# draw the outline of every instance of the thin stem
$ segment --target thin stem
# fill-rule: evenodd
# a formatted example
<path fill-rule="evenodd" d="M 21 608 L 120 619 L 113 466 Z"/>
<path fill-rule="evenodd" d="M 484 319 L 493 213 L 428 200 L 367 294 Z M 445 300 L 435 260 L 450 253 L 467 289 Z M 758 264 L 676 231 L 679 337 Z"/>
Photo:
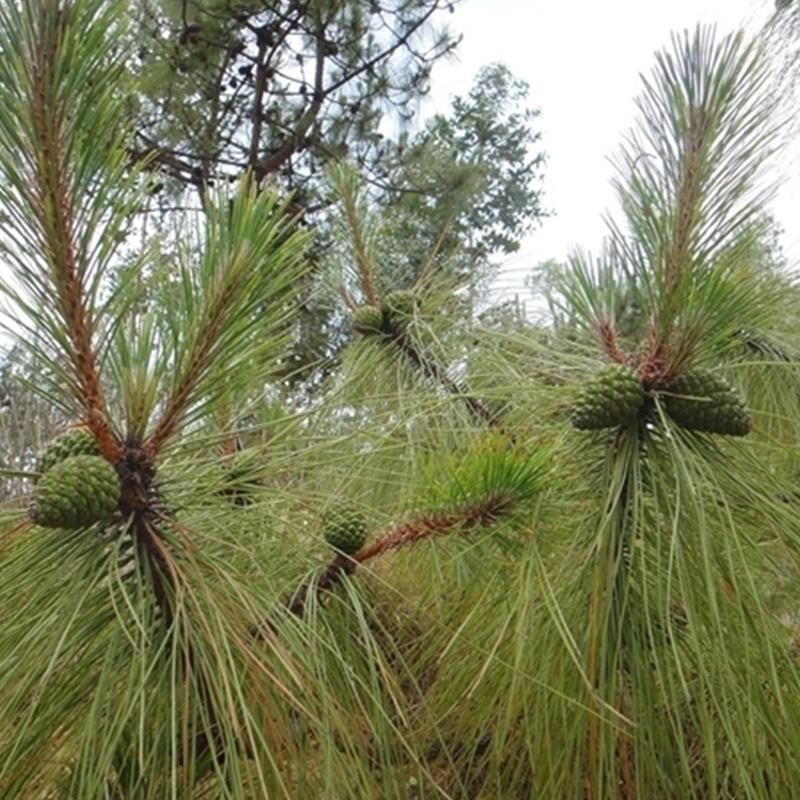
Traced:
<path fill-rule="evenodd" d="M 149 458 L 154 458 L 178 427 L 195 389 L 207 370 L 213 359 L 213 350 L 225 321 L 226 315 L 236 296 L 239 284 L 237 280 L 230 280 L 221 292 L 217 299 L 210 304 L 205 323 L 196 339 L 188 362 L 188 366 L 180 382 L 170 398 L 159 422 L 143 447 Z"/>

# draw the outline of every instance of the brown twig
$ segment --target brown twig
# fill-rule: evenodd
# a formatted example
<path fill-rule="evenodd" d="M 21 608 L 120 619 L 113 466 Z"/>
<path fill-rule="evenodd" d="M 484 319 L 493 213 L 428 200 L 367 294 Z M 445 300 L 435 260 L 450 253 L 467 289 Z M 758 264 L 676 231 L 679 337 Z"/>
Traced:
<path fill-rule="evenodd" d="M 361 290 L 367 303 L 376 307 L 380 306 L 380 298 L 374 275 L 373 265 L 368 254 L 362 226 L 362 221 L 357 209 L 357 188 L 352 186 L 352 190 L 348 190 L 342 193 L 342 200 L 348 225 L 352 239 L 357 271 Z"/>
<path fill-rule="evenodd" d="M 265 40 L 259 40 L 256 61 L 256 68 L 253 101 L 252 106 L 252 126 L 248 156 L 248 164 L 252 166 L 257 162 L 261 140 L 263 121 L 263 106 L 267 85 L 268 66 L 267 61 L 267 45 Z"/>
<path fill-rule="evenodd" d="M 350 312 L 354 312 L 358 309 L 358 305 L 353 299 L 347 291 L 346 287 L 342 284 L 339 284 L 337 288 L 338 292 L 344 303 Z"/>
<path fill-rule="evenodd" d="M 260 182 L 268 175 L 279 169 L 300 147 L 306 134 L 316 120 L 322 108 L 323 102 L 331 90 L 324 88 L 325 64 L 325 49 L 324 28 L 316 31 L 316 61 L 314 85 L 312 92 L 312 100 L 309 106 L 300 118 L 295 128 L 278 149 L 254 164 L 253 169 L 256 179 Z"/>
<path fill-rule="evenodd" d="M 466 531 L 478 527 L 493 524 L 513 503 L 513 497 L 498 491 L 479 502 L 467 505 L 450 513 L 436 513 L 419 517 L 409 522 L 396 525 L 383 536 L 358 551 L 353 557 L 354 562 L 361 564 L 387 552 L 430 538 L 450 533 L 457 528 Z"/>
<path fill-rule="evenodd" d="M 670 311 L 674 313 L 675 293 L 683 276 L 684 265 L 691 243 L 691 236 L 697 222 L 697 203 L 700 191 L 700 167 L 709 127 L 709 118 L 705 109 L 698 106 L 691 106 L 689 110 L 689 123 L 684 137 L 685 147 L 681 167 L 680 182 L 677 203 L 673 246 L 668 253 L 665 278 L 667 299 L 670 304 Z"/>
<path fill-rule="evenodd" d="M 419 288 L 424 286 L 428 281 L 432 273 L 436 258 L 443 247 L 446 240 L 450 232 L 450 225 L 452 220 L 455 215 L 451 214 L 449 218 L 444 223 L 431 250 L 427 255 L 419 275 L 414 284 L 414 288 Z"/>

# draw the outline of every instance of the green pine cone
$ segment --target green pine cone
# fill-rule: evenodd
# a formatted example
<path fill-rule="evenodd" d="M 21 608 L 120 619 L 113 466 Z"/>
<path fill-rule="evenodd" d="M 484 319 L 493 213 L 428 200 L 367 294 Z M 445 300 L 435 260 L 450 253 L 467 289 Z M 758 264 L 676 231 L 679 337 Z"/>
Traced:
<path fill-rule="evenodd" d="M 362 305 L 353 314 L 353 327 L 355 331 L 363 335 L 373 335 L 381 333 L 383 329 L 384 319 L 382 310 L 372 305 Z"/>
<path fill-rule="evenodd" d="M 694 369 L 687 372 L 672 383 L 668 388 L 669 393 L 665 397 L 666 408 L 672 419 L 685 429 L 734 436 L 743 436 L 751 432 L 752 420 L 740 395 L 726 380 L 705 369 Z"/>
<path fill-rule="evenodd" d="M 367 528 L 366 521 L 360 513 L 351 509 L 341 509 L 329 513 L 324 520 L 324 538 L 331 547 L 348 555 L 353 555 L 365 544 L 367 537 Z"/>
<path fill-rule="evenodd" d="M 386 315 L 393 325 L 400 326 L 407 324 L 410 319 L 413 318 L 417 302 L 417 298 L 414 292 L 410 290 L 396 290 L 386 295 L 383 304 L 383 309 Z"/>
<path fill-rule="evenodd" d="M 576 428 L 584 430 L 595 430 L 626 425 L 638 415 L 645 398 L 644 392 L 641 382 L 632 370 L 624 366 L 615 364 L 600 369 L 585 385 L 579 393 L 574 403 L 571 414 L 571 421 Z"/>
<path fill-rule="evenodd" d="M 76 529 L 86 527 L 98 522 L 107 521 L 118 507 L 121 491 L 119 478 L 114 467 L 101 457 L 92 455 L 78 455 L 63 459 L 44 474 L 36 485 L 33 502 L 29 510 L 29 516 L 40 527 Z"/>
<path fill-rule="evenodd" d="M 40 455 L 37 464 L 37 472 L 45 473 L 56 464 L 67 458 L 79 455 L 99 455 L 100 451 L 94 437 L 88 428 L 82 426 L 69 429 L 49 442 Z"/>

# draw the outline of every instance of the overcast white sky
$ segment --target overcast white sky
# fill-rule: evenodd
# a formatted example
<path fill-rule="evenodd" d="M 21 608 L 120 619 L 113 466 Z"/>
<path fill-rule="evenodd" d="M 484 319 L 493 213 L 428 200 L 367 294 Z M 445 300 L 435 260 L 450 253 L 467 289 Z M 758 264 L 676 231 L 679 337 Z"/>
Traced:
<path fill-rule="evenodd" d="M 615 205 L 609 182 L 613 171 L 609 161 L 635 116 L 634 99 L 640 88 L 640 73 L 650 72 L 654 52 L 669 43 L 670 31 L 694 27 L 697 22 L 716 23 L 722 33 L 744 24 L 754 29 L 772 9 L 774 0 L 574 0 L 570 2 L 555 0 L 464 0 L 451 18 L 452 27 L 465 35 L 455 61 L 434 68 L 431 108 L 444 110 L 453 94 L 467 93 L 477 70 L 486 63 L 501 61 L 530 84 L 530 102 L 542 111 L 537 123 L 543 134 L 542 147 L 548 158 L 544 179 L 545 205 L 556 213 L 524 241 L 522 249 L 504 264 L 504 290 L 520 287 L 531 267 L 547 258 L 563 258 L 575 244 L 596 250 L 604 233 L 603 212 Z M 800 178 L 782 188 L 774 212 L 787 230 L 784 244 L 790 257 L 800 262 L 800 232 L 793 223 L 800 200 Z M 800 173 L 796 159 L 786 159 L 787 171 Z"/>

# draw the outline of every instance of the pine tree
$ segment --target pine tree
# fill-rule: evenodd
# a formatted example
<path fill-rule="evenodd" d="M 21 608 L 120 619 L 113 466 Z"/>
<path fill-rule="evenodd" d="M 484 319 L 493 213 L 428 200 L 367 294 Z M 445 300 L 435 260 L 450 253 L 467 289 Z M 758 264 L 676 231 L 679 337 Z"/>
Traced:
<path fill-rule="evenodd" d="M 336 396 L 322 413 L 266 415 L 265 406 L 240 408 L 279 368 L 294 316 L 293 292 L 306 267 L 302 253 L 308 237 L 293 228 L 285 202 L 246 175 L 236 187 L 206 195 L 202 216 L 185 220 L 175 270 L 162 270 L 156 243 L 120 275 L 111 272 L 125 254 L 120 233 L 149 184 L 130 170 L 124 4 L 102 0 L 30 0 L 0 13 L 2 99 L 0 149 L 11 275 L 1 285 L 16 317 L 6 328 L 36 366 L 38 395 L 81 436 L 67 434 L 28 470 L 30 508 L 7 507 L 0 544 L 0 597 L 14 612 L 1 628 L 0 791 L 4 796 L 241 797 L 395 794 L 396 776 L 375 774 L 371 760 L 397 747 L 401 680 L 390 675 L 391 651 L 375 627 L 381 623 L 346 580 L 356 566 L 420 540 L 494 526 L 535 494 L 542 468 L 540 459 L 495 457 L 490 468 L 477 455 L 457 486 L 445 474 L 427 488 L 439 492 L 424 507 L 400 508 L 396 495 L 377 515 L 340 473 L 350 426 L 335 420 Z M 366 519 L 358 540 L 333 557 L 323 535 L 327 514 L 349 503 Z M 139 276 L 150 258 L 156 302 L 142 303 Z M 231 449 L 231 405 L 251 423 Z M 320 624 L 321 607 L 343 583 L 346 599 Z M 407 742 L 390 761 L 405 765 L 419 747 Z M 414 309 L 390 302 L 395 319 Z M 378 411 L 377 432 L 390 420 Z"/>
<path fill-rule="evenodd" d="M 295 190 L 295 202 L 309 211 L 320 202 L 314 190 L 319 165 L 347 155 L 377 177 L 387 178 L 389 139 L 382 120 L 409 121 L 414 104 L 428 92 L 432 66 L 453 51 L 458 41 L 444 25 L 458 0 L 392 0 L 380 3 L 369 0 L 297 2 L 293 0 L 189 3 L 184 0 L 148 0 L 131 8 L 132 67 L 139 79 L 130 101 L 137 134 L 130 152 L 160 175 L 163 185 L 198 187 L 237 178 L 247 169 L 257 178 L 280 182 Z"/>
<path fill-rule="evenodd" d="M 78 430 L 5 474 L 28 479 L 28 511 L 16 499 L 5 507 L 0 530 L 0 603 L 9 611 L 0 628 L 0 793 L 3 797 L 236 798 L 275 797 L 790 797 L 800 779 L 795 757 L 800 690 L 796 659 L 798 405 L 796 283 L 786 271 L 762 268 L 763 169 L 779 135 L 762 48 L 739 34 L 718 38 L 706 28 L 676 37 L 645 84 L 638 123 L 623 149 L 617 186 L 624 212 L 598 262 L 577 253 L 562 274 L 556 298 L 571 326 L 535 328 L 510 314 L 483 328 L 458 317 L 461 299 L 435 245 L 410 286 L 384 265 L 395 240 L 352 166 L 330 170 L 343 220 L 328 278 L 357 334 L 311 402 L 290 410 L 269 394 L 286 352 L 308 237 L 290 223 L 287 202 L 249 179 L 204 195 L 204 213 L 185 220 L 175 269 L 161 269 L 156 242 L 115 281 L 112 268 L 125 257 L 119 233 L 148 183 L 129 167 L 124 4 L 105 0 L 27 0 L 0 11 L 0 161 L 10 273 L 0 285 L 16 317 L 7 332 L 37 365 L 36 388 L 48 415 Z M 159 302 L 141 303 L 139 276 L 153 259 Z"/>

